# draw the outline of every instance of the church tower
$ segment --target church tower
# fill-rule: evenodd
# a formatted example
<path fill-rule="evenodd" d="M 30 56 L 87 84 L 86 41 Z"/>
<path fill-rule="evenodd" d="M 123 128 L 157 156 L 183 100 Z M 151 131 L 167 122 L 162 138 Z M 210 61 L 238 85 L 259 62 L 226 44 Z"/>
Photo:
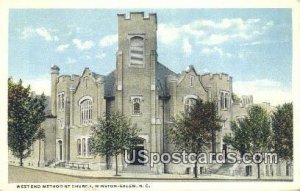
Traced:
<path fill-rule="evenodd" d="M 158 95 L 156 90 L 157 56 L 156 50 L 157 48 L 157 21 L 156 14 L 150 14 L 146 18 L 143 12 L 131 12 L 128 18 L 125 14 L 118 14 L 118 45 L 116 69 L 116 90 L 115 103 L 116 109 L 126 116 L 131 118 L 131 123 L 139 129 L 140 129 L 139 135 L 141 138 L 141 147 L 149 151 L 156 152 L 160 151 L 160 129 L 159 131 L 160 122 L 157 118 L 158 108 Z"/>

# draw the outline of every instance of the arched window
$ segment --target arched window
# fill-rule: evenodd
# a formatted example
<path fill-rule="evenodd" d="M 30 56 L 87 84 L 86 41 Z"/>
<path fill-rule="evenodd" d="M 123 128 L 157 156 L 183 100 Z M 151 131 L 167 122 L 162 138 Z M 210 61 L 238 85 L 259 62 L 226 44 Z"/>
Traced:
<path fill-rule="evenodd" d="M 77 139 L 77 155 L 80 156 L 81 154 L 81 139 Z"/>
<path fill-rule="evenodd" d="M 190 76 L 190 86 L 192 87 L 194 83 L 194 76 Z"/>
<path fill-rule="evenodd" d="M 62 152 L 63 154 L 62 148 L 63 150 L 62 140 L 59 140 L 58 143 L 58 155 L 59 153 L 58 158 L 60 160 L 62 160 Z"/>
<path fill-rule="evenodd" d="M 133 65 L 140 65 L 144 64 L 144 39 L 141 37 L 139 36 L 135 36 L 130 39 L 130 64 Z"/>
<path fill-rule="evenodd" d="M 84 80 L 84 84 L 87 89 L 88 86 L 88 77 L 85 77 Z"/>
<path fill-rule="evenodd" d="M 86 99 L 80 102 L 80 123 L 83 124 L 87 124 L 92 122 L 92 100 L 88 99 Z"/>
<path fill-rule="evenodd" d="M 221 92 L 220 99 L 220 106 L 223 110 L 224 109 L 224 105 L 225 99 L 224 92 Z"/>
<path fill-rule="evenodd" d="M 220 108 L 223 110 L 227 110 L 230 106 L 230 96 L 229 92 L 223 91 L 221 91 L 220 94 Z"/>
<path fill-rule="evenodd" d="M 186 100 L 185 98 L 184 107 L 186 113 L 190 113 L 193 107 L 196 103 L 196 99 L 192 98 L 187 98 Z"/>
<path fill-rule="evenodd" d="M 64 109 L 65 105 L 65 101 L 64 94 L 63 92 L 61 95 L 61 108 Z"/>
<path fill-rule="evenodd" d="M 64 111 L 65 103 L 65 99 L 64 92 L 60 92 L 59 94 L 58 92 L 58 99 L 57 103 L 58 105 L 58 109 L 62 111 L 63 109 Z"/>
<path fill-rule="evenodd" d="M 141 114 L 141 110 L 140 105 L 141 98 L 134 98 L 133 101 L 133 115 L 137 115 Z"/>
<path fill-rule="evenodd" d="M 229 108 L 229 95 L 227 92 L 225 95 L 225 108 L 224 106 L 225 109 Z"/>

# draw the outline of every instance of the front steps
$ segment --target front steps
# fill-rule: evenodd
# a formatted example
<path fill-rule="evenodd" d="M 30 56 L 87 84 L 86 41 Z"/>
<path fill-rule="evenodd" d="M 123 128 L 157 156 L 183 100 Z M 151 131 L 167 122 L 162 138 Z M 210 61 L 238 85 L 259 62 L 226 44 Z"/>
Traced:
<path fill-rule="evenodd" d="M 209 164 L 206 169 L 207 169 L 206 172 L 206 174 L 216 174 L 219 169 L 222 165 L 223 164 L 219 164 L 215 163 L 216 164 Z"/>
<path fill-rule="evenodd" d="M 221 175 L 232 176 L 233 176 L 233 172 L 234 168 L 236 165 L 234 164 L 230 164 L 224 163 L 226 164 L 222 164 L 220 168 L 217 170 L 215 174 Z"/>
<path fill-rule="evenodd" d="M 154 173 L 150 170 L 150 167 L 145 165 L 128 165 L 128 166 L 121 171 L 121 172 L 126 173 L 139 173 L 150 174 Z"/>

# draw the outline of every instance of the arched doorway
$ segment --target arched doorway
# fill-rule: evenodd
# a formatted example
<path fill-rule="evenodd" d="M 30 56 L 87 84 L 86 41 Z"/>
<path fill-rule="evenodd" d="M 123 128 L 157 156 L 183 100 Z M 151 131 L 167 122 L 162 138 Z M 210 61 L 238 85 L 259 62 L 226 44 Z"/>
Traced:
<path fill-rule="evenodd" d="M 62 151 L 63 147 L 62 144 L 62 140 L 58 140 L 57 144 L 58 142 L 58 153 L 57 151 L 58 156 L 58 160 L 61 161 L 62 161 Z"/>
<path fill-rule="evenodd" d="M 138 153 L 145 149 L 144 147 L 144 143 L 145 139 L 141 138 L 139 138 L 138 141 L 138 143 L 136 147 L 130 152 L 129 156 L 129 160 L 134 162 L 130 163 L 130 165 L 144 165 L 144 161 L 145 159 L 141 156 L 138 155 Z"/>

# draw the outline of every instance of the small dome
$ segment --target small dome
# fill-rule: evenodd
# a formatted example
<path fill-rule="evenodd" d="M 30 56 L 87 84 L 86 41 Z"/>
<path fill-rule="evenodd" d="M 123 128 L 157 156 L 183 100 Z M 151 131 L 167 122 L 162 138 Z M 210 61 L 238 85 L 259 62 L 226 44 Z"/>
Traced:
<path fill-rule="evenodd" d="M 56 65 L 52 65 L 51 69 L 54 70 L 58 70 L 59 72 L 60 68 Z"/>

